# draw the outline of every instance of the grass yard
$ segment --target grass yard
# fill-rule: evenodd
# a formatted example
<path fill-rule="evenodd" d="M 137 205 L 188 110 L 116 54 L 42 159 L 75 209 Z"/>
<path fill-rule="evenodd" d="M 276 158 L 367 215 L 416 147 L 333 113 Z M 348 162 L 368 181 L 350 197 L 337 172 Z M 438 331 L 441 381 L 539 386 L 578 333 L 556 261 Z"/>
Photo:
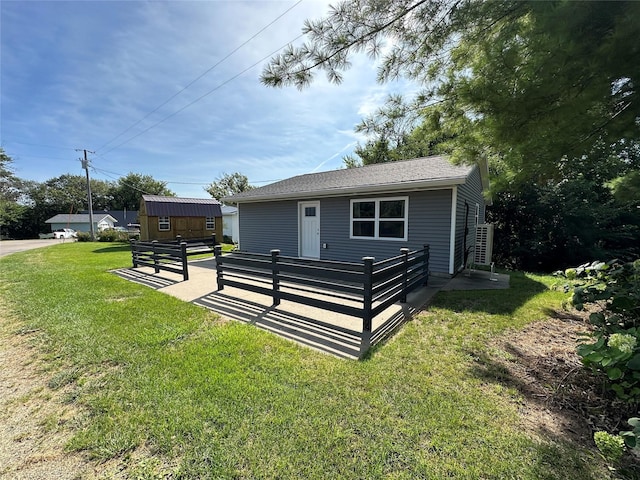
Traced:
<path fill-rule="evenodd" d="M 66 448 L 83 453 L 96 466 L 96 476 L 127 478 L 244 478 L 543 479 L 592 479 L 613 478 L 597 454 L 563 438 L 546 438 L 524 428 L 518 416 L 519 392 L 477 375 L 477 358 L 493 355 L 490 339 L 544 318 L 548 309 L 558 307 L 564 295 L 547 288 L 552 278 L 513 274 L 509 291 L 441 292 L 427 311 L 403 327 L 391 340 L 375 349 L 364 361 L 341 360 L 297 345 L 249 325 L 222 321 L 209 311 L 120 278 L 108 270 L 130 265 L 129 247 L 99 243 L 67 243 L 4 257 L 0 262 L 0 298 L 5 320 L 12 319 L 14 334 L 28 335 L 44 354 L 49 390 L 64 392 L 61 408 L 72 404 L 79 412 L 67 426 L 72 432 Z"/>

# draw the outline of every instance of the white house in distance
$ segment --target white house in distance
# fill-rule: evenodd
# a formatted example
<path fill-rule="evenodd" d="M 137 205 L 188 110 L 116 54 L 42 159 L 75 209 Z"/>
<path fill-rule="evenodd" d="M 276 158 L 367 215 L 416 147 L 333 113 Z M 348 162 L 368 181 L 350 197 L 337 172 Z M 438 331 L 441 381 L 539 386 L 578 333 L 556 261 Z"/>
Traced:
<path fill-rule="evenodd" d="M 238 243 L 239 222 L 238 217 L 238 210 L 236 207 L 223 205 L 221 208 L 223 217 L 223 235 L 231 238 L 234 243 Z"/>
<path fill-rule="evenodd" d="M 58 229 L 65 228 L 70 228 L 80 232 L 90 232 L 90 216 L 87 212 L 86 214 L 58 214 L 45 221 L 46 224 L 50 224 L 52 232 Z M 115 223 L 117 223 L 117 219 L 107 213 L 94 212 L 93 217 L 94 231 L 102 231 L 106 229 L 113 228 Z"/>

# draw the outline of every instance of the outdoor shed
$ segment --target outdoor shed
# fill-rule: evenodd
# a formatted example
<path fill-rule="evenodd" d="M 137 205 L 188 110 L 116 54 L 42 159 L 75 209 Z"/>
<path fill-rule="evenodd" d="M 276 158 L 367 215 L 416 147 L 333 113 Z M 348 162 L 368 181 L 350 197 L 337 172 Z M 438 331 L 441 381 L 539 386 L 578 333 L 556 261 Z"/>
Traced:
<path fill-rule="evenodd" d="M 184 239 L 205 238 L 215 234 L 217 242 L 222 240 L 222 215 L 220 202 L 214 199 L 186 198 L 151 195 L 143 195 L 138 214 L 140 226 L 140 240 L 162 240 L 175 239 L 177 235 L 181 235 Z"/>
<path fill-rule="evenodd" d="M 222 199 L 237 204 L 239 219 L 239 249 L 250 252 L 267 253 L 272 249 L 280 249 L 281 255 L 326 260 L 360 262 L 363 256 L 371 256 L 381 260 L 399 255 L 401 248 L 421 249 L 425 243 L 430 245 L 430 271 L 451 276 L 464 267 L 467 255 L 473 255 L 477 225 L 484 223 L 486 203 L 482 191 L 488 187 L 488 173 L 486 165 L 454 165 L 444 156 L 428 157 L 297 176 Z"/>
<path fill-rule="evenodd" d="M 58 229 L 65 228 L 70 228 L 80 232 L 91 232 L 91 226 L 90 217 L 89 213 L 81 213 L 79 214 L 58 214 L 51 218 L 45 221 L 45 223 L 50 224 L 52 232 Z M 106 212 L 94 212 L 93 217 L 94 231 L 97 232 L 114 227 L 114 225 L 118 220 Z"/>

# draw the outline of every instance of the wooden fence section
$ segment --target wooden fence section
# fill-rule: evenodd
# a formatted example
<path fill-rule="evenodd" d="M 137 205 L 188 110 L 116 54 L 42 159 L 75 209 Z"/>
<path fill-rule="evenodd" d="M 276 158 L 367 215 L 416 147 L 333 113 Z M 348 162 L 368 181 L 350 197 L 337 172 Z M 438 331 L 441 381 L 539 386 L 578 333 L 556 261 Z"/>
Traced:
<path fill-rule="evenodd" d="M 280 250 L 272 250 L 270 255 L 241 252 L 235 252 L 223 256 L 219 246 L 215 247 L 217 278 L 217 289 L 222 290 L 226 285 L 273 297 L 273 305 L 279 305 L 283 299 L 363 319 L 363 332 L 372 332 L 372 319 L 397 301 L 406 302 L 406 297 L 409 292 L 421 285 L 426 285 L 428 278 L 429 246 L 425 245 L 423 249 L 415 251 L 402 248 L 399 256 L 378 262 L 372 257 L 364 257 L 361 263 L 353 263 L 303 259 L 280 256 Z"/>

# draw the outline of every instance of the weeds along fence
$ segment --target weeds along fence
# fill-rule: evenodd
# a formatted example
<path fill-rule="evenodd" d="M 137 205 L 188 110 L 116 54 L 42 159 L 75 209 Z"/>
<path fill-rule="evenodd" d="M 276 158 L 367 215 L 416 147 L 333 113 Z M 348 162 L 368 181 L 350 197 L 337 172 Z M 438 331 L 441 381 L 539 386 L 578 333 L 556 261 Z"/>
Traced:
<path fill-rule="evenodd" d="M 360 263 L 313 260 L 281 256 L 279 250 L 272 250 L 270 255 L 238 251 L 223 255 L 219 246 L 214 247 L 217 276 L 217 289 L 222 291 L 226 285 L 273 297 L 273 305 L 279 305 L 282 299 L 363 319 L 363 332 L 371 332 L 373 318 L 398 301 L 406 302 L 407 294 L 416 288 L 427 283 L 429 266 L 429 246 L 425 245 L 423 249 L 412 251 L 403 247 L 398 256 L 377 262 L 373 257 L 364 257 Z"/>
<path fill-rule="evenodd" d="M 132 262 L 134 268 L 145 266 L 153 268 L 155 273 L 159 273 L 161 270 L 181 274 L 184 281 L 189 280 L 188 265 L 188 257 L 213 251 L 216 244 L 215 236 L 193 239 L 183 239 L 179 235 L 175 240 L 161 241 L 141 241 L 131 240 Z"/>

